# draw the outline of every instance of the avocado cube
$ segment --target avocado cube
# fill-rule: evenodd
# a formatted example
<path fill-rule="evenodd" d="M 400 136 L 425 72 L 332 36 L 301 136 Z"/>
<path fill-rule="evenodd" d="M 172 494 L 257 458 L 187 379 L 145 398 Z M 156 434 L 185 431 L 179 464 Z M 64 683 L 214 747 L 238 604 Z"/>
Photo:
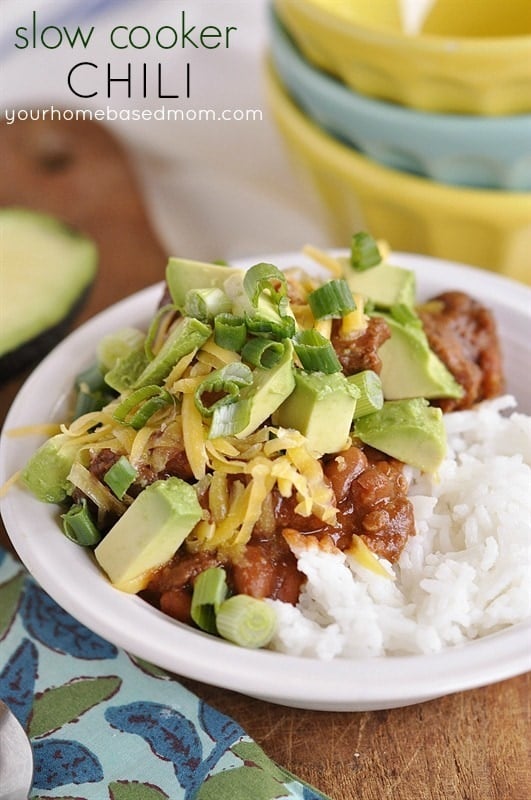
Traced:
<path fill-rule="evenodd" d="M 416 279 L 414 271 L 383 262 L 376 266 L 361 272 L 353 270 L 347 259 L 342 259 L 344 275 L 352 291 L 360 294 L 365 298 L 371 301 L 377 308 L 388 309 L 395 305 L 401 304 L 413 307 L 415 303 L 416 293 Z"/>
<path fill-rule="evenodd" d="M 181 358 L 202 346 L 210 336 L 212 332 L 210 326 L 192 317 L 182 317 L 178 321 L 159 351 L 143 370 L 134 384 L 134 388 L 138 388 L 153 384 L 161 385 L 172 369 Z"/>
<path fill-rule="evenodd" d="M 148 486 L 142 491 L 110 530 L 94 551 L 96 559 L 115 587 L 125 592 L 136 593 L 146 587 L 152 571 L 168 562 L 202 516 L 202 511 L 193 487 L 179 478 L 172 477 L 165 480 L 159 480 Z"/>
<path fill-rule="evenodd" d="M 310 448 L 320 454 L 337 452 L 344 447 L 348 439 L 357 401 L 360 391 L 339 372 L 330 374 L 315 372 L 309 373 L 298 370 L 295 375 L 295 389 L 274 414 L 272 422 L 283 427 L 297 429 L 307 438 Z"/>
<path fill-rule="evenodd" d="M 29 460 L 22 472 L 21 479 L 24 484 L 40 502 L 55 503 L 65 502 L 70 485 L 68 478 L 72 465 L 79 451 L 79 445 L 73 441 L 71 437 L 61 434 L 57 434 L 42 444 Z"/>
<path fill-rule="evenodd" d="M 354 433 L 362 442 L 420 470 L 426 472 L 435 472 L 445 457 L 446 451 L 446 434 L 441 410 L 428 404 L 424 398 L 413 398 L 385 402 L 381 410 L 360 418 L 356 421 Z"/>
<path fill-rule="evenodd" d="M 397 400 L 407 398 L 424 397 L 429 399 L 450 397 L 457 398 L 462 396 L 463 390 L 445 365 L 431 349 L 426 335 L 420 326 L 399 323 L 390 315 L 382 314 L 391 330 L 391 337 L 378 349 L 382 364 L 380 377 L 385 400 Z"/>

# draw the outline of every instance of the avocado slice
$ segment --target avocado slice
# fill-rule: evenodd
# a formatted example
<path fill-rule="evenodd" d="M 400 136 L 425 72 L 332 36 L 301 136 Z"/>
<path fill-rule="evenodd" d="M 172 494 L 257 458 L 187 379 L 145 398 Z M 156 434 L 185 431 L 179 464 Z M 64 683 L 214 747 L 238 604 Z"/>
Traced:
<path fill-rule="evenodd" d="M 68 436 L 64 434 L 57 434 L 43 443 L 28 461 L 21 474 L 21 479 L 24 485 L 42 502 L 59 504 L 65 501 L 71 485 L 68 478 L 72 465 L 79 451 L 79 445 Z"/>
<path fill-rule="evenodd" d="M 174 257 L 170 257 L 166 269 L 166 281 L 174 304 L 183 312 L 188 291 L 196 289 L 219 288 L 223 289 L 224 282 L 232 275 L 243 275 L 244 271 L 238 268 L 222 266 L 215 264 Z"/>
<path fill-rule="evenodd" d="M 391 336 L 380 348 L 378 352 L 382 362 L 380 377 L 385 400 L 393 400 L 405 398 L 424 397 L 430 399 L 447 397 L 458 398 L 462 396 L 463 390 L 441 360 L 431 349 L 421 324 L 402 324 L 390 315 L 381 313 L 391 330 Z"/>
<path fill-rule="evenodd" d="M 309 373 L 298 370 L 295 373 L 295 389 L 272 416 L 274 424 L 298 430 L 307 438 L 311 449 L 321 454 L 336 452 L 343 448 L 348 439 L 359 392 L 356 386 L 348 381 L 341 372 L 326 374 L 317 372 Z"/>
<path fill-rule="evenodd" d="M 240 438 L 244 438 L 256 430 L 283 402 L 291 393 L 295 387 L 295 380 L 293 370 L 293 344 L 288 338 L 284 343 L 284 352 L 280 360 L 270 369 L 258 367 L 253 371 L 253 380 L 251 385 L 243 389 L 238 400 L 234 404 L 219 406 L 214 412 L 209 433 L 209 438 L 234 435 Z"/>
<path fill-rule="evenodd" d="M 354 271 L 347 258 L 340 258 L 345 278 L 352 292 L 358 293 L 373 303 L 376 308 L 388 309 L 395 305 L 402 304 L 413 308 L 416 298 L 416 277 L 414 271 L 383 262 L 376 266 L 361 272 Z"/>
<path fill-rule="evenodd" d="M 149 581 L 152 571 L 166 563 L 173 555 L 202 516 L 202 510 L 193 487 L 179 478 L 172 477 L 149 484 L 137 497 L 94 550 L 95 558 L 115 587 L 130 593 L 141 591 Z"/>
<path fill-rule="evenodd" d="M 192 317 L 182 317 L 176 323 L 161 348 L 155 356 L 145 367 L 134 382 L 134 388 L 138 388 L 153 384 L 160 385 L 168 375 L 173 367 L 181 358 L 202 346 L 213 332 L 210 326 Z"/>
<path fill-rule="evenodd" d="M 2 288 L 0 304 L 0 317 L 2 321 L 0 336 L 0 380 L 4 380 L 37 361 L 61 339 L 82 303 L 96 275 L 98 258 L 97 250 L 93 241 L 51 216 L 35 211 L 19 208 L 0 208 L 0 241 L 2 272 Z"/>
<path fill-rule="evenodd" d="M 414 398 L 385 402 L 381 410 L 360 418 L 356 421 L 354 433 L 364 443 L 425 472 L 435 472 L 445 457 L 446 451 L 446 436 L 442 411 L 438 408 L 430 406 L 425 398 Z"/>

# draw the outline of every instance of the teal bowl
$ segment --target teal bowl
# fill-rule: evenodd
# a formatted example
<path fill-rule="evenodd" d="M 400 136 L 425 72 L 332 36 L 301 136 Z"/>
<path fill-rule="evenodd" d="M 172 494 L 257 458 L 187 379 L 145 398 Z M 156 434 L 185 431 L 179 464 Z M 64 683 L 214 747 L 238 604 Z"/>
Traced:
<path fill-rule="evenodd" d="M 270 18 L 270 43 L 271 57 L 277 73 L 292 98 L 312 121 L 329 133 L 383 165 L 412 174 L 420 175 L 445 184 L 523 192 L 531 191 L 531 114 L 492 117 L 426 112 L 361 95 L 341 82 L 310 64 L 302 55 L 273 12 Z"/>

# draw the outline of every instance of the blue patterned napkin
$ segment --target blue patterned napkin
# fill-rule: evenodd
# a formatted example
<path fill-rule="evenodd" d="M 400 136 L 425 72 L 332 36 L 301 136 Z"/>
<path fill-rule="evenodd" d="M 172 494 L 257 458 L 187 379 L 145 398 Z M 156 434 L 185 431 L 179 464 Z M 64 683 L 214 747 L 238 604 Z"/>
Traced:
<path fill-rule="evenodd" d="M 79 623 L 52 600 L 9 554 L 0 548 L 0 697 L 9 705 L 30 736 L 33 748 L 35 772 L 31 800 L 50 798 L 70 800 L 273 800 L 277 798 L 296 798 L 300 800 L 327 800 L 324 796 L 275 764 L 235 721 L 213 709 L 163 671 L 120 650 Z"/>

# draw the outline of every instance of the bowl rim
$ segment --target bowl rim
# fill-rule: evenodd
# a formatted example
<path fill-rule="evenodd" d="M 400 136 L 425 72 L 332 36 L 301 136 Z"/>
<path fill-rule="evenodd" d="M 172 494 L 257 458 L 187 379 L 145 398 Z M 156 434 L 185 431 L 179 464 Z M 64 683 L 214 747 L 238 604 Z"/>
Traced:
<path fill-rule="evenodd" d="M 449 55 L 449 45 L 455 45 L 451 55 L 467 57 L 472 54 L 480 54 L 488 57 L 493 55 L 493 50 L 499 55 L 503 50 L 511 49 L 511 57 L 523 57 L 531 48 L 531 33 L 524 36 L 474 37 L 445 36 L 438 34 L 422 34 L 394 33 L 385 29 L 366 27 L 347 18 L 333 13 L 333 5 L 325 9 L 319 0 L 274 0 L 276 6 L 284 3 L 320 26 L 329 28 L 331 31 L 340 33 L 342 37 L 352 36 L 380 46 L 407 49 L 410 55 L 412 49 L 422 54 L 429 52 L 432 54 L 436 53 L 445 57 Z"/>
<path fill-rule="evenodd" d="M 19 486 L 14 491 L 1 499 L 0 505 L 8 531 L 22 560 L 53 599 L 90 628 L 122 648 L 178 674 L 277 703 L 316 710 L 354 711 L 403 706 L 513 677 L 531 668 L 531 654 L 526 646 L 531 621 L 525 621 L 494 634 L 430 655 L 335 660 L 328 662 L 265 651 L 235 651 L 234 646 L 191 629 L 167 617 L 137 597 L 117 592 L 102 576 L 94 561 L 58 534 L 55 512 L 27 495 Z M 10 459 L 21 460 L 20 444 L 5 436 L 10 427 L 27 423 L 46 386 L 53 385 L 52 397 L 46 401 L 53 410 L 79 365 L 71 365 L 72 354 L 86 356 L 105 331 L 148 318 L 160 296 L 162 284 L 157 284 L 128 297 L 95 316 L 71 334 L 47 356 L 24 383 L 6 418 L 0 442 L 0 474 L 10 468 Z M 502 303 L 504 295 L 511 298 L 510 305 L 529 316 L 531 290 L 507 278 L 463 265 L 419 255 L 393 253 L 393 261 L 419 269 L 425 266 L 447 276 L 457 270 L 463 282 L 482 283 L 482 292 Z M 43 515 L 39 531 L 38 555 L 26 526 L 33 523 L 32 509 Z M 264 256 L 279 263 L 305 262 L 300 252 Z M 50 371 L 54 379 L 58 365 L 69 364 L 68 374 L 50 383 Z M 170 631 L 179 656 L 167 646 L 167 636 Z M 245 267 L 257 262 L 255 258 L 236 262 Z M 317 691 L 308 699 L 308 680 Z M 330 664 L 334 680 L 323 680 L 330 672 Z M 81 572 L 71 568 L 79 560 Z M 392 681 L 402 675 L 399 687 Z M 79 594 L 79 583 L 84 585 L 84 593 Z M 0 482 L 9 476 L 1 474 Z"/>

